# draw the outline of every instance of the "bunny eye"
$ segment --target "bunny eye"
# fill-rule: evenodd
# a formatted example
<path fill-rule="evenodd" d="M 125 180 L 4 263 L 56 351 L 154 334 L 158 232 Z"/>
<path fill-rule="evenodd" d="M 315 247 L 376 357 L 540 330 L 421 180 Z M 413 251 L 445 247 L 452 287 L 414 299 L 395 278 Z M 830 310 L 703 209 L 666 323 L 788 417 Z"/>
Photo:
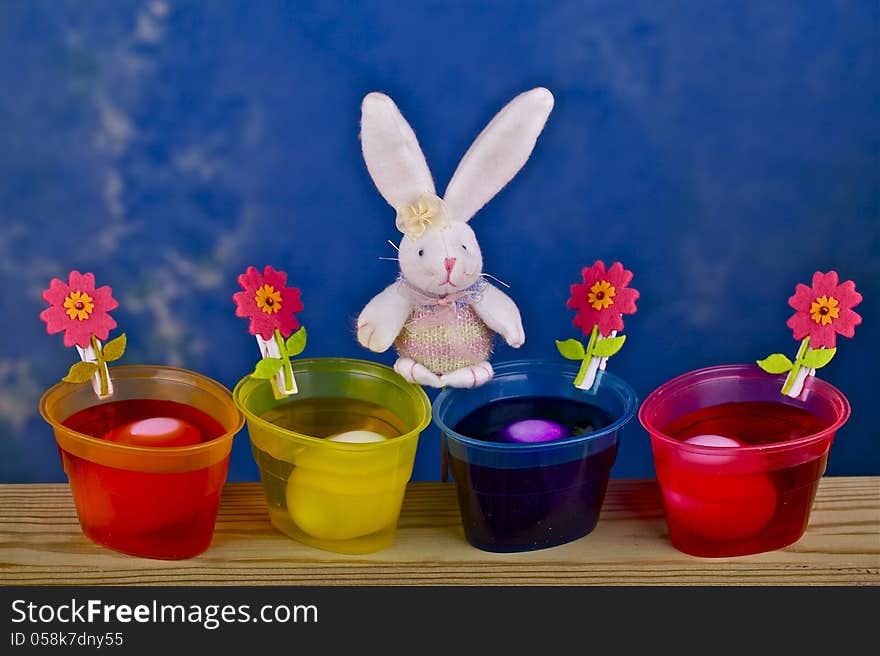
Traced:
<path fill-rule="evenodd" d="M 424 249 L 420 249 L 418 252 L 418 256 L 421 257 L 424 255 Z"/>
<path fill-rule="evenodd" d="M 466 245 L 464 244 L 462 244 L 462 248 L 465 252 L 466 251 L 468 250 Z"/>

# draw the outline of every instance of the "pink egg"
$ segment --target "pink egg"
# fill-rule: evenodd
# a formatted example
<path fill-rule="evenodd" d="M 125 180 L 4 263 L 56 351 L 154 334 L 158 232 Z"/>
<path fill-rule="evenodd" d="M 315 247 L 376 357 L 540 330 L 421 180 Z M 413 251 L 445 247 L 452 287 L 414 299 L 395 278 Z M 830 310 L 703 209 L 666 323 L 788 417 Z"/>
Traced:
<path fill-rule="evenodd" d="M 776 510 L 777 500 L 773 483 L 765 473 L 763 455 L 733 451 L 747 445 L 733 438 L 712 434 L 704 434 L 685 439 L 683 444 L 706 448 L 704 452 L 695 453 L 685 447 L 674 449 L 674 464 L 665 473 L 663 492 L 668 519 L 673 524 L 695 535 L 714 540 L 739 540 L 757 534 L 770 522 Z"/>
<path fill-rule="evenodd" d="M 678 472 L 675 479 L 662 489 L 669 522 L 693 534 L 713 540 L 735 540 L 744 539 L 757 534 L 769 524 L 775 513 L 777 505 L 776 491 L 770 478 L 764 474 L 724 475 L 717 476 Z"/>
<path fill-rule="evenodd" d="M 123 444 L 153 447 L 174 447 L 194 445 L 201 443 L 201 434 L 198 428 L 189 422 L 177 418 L 167 417 L 154 417 L 133 422 L 119 427 L 110 431 L 104 436 L 105 440 Z"/>

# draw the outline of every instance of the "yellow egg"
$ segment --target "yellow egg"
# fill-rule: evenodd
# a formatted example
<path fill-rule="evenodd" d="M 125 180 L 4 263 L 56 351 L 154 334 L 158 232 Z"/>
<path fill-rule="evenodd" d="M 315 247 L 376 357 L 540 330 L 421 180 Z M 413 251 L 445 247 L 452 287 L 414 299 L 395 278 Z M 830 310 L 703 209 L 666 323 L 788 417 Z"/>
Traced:
<path fill-rule="evenodd" d="M 410 462 L 400 463 L 398 449 L 361 449 L 349 450 L 312 447 L 298 456 L 287 482 L 286 499 L 289 514 L 299 529 L 316 538 L 326 540 L 346 540 L 373 534 L 396 523 L 411 468 Z"/>

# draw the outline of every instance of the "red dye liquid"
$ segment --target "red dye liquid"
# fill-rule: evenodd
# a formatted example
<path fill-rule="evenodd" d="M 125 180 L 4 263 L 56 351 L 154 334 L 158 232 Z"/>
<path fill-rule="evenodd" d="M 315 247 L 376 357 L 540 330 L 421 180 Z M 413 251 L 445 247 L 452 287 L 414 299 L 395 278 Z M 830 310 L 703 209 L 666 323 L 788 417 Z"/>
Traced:
<path fill-rule="evenodd" d="M 797 456 L 781 454 L 745 454 L 722 447 L 715 447 L 710 454 L 693 452 L 655 443 L 655 466 L 663 491 L 671 542 L 681 551 L 698 556 L 715 557 L 750 554 L 781 548 L 798 540 L 806 528 L 819 479 L 824 472 L 831 440 Z M 680 441 L 699 435 L 719 435 L 735 439 L 747 446 L 772 444 L 809 436 L 828 427 L 829 423 L 800 408 L 782 403 L 762 402 L 726 403 L 702 409 L 683 416 L 664 428 L 663 433 Z"/>
<path fill-rule="evenodd" d="M 226 478 L 229 457 L 209 467 L 190 471 L 166 473 L 143 472 L 104 466 L 61 450 L 62 461 L 70 482 L 77 510 L 84 533 L 94 541 L 119 551 L 152 558 L 175 559 L 190 557 L 206 550 L 212 538 L 221 489 Z M 165 400 L 124 400 L 91 407 L 74 414 L 65 421 L 64 425 L 78 432 L 117 443 L 138 446 L 161 447 L 185 446 L 207 441 L 223 435 L 225 431 L 221 424 L 205 413 L 188 405 Z M 137 454 L 132 454 L 132 462 L 137 463 Z"/>

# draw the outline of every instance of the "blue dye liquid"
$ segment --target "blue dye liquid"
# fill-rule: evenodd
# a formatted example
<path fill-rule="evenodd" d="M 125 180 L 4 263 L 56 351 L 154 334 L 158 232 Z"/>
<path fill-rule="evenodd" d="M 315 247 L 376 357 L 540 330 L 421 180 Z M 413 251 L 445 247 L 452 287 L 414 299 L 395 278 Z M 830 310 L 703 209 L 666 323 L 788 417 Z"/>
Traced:
<path fill-rule="evenodd" d="M 617 450 L 616 441 L 610 447 L 582 458 L 556 464 L 518 468 L 504 468 L 472 464 L 450 455 L 450 467 L 456 481 L 465 534 L 470 543 L 484 550 L 500 552 L 524 551 L 551 547 L 582 537 L 595 527 Z M 504 441 L 505 427 L 514 422 L 526 419 L 541 419 L 561 424 L 570 436 L 600 429 L 612 423 L 612 417 L 597 406 L 561 398 L 520 397 L 492 402 L 475 410 L 456 424 L 454 430 L 462 435 L 490 442 Z M 553 442 L 543 442 L 542 447 L 552 446 Z"/>

